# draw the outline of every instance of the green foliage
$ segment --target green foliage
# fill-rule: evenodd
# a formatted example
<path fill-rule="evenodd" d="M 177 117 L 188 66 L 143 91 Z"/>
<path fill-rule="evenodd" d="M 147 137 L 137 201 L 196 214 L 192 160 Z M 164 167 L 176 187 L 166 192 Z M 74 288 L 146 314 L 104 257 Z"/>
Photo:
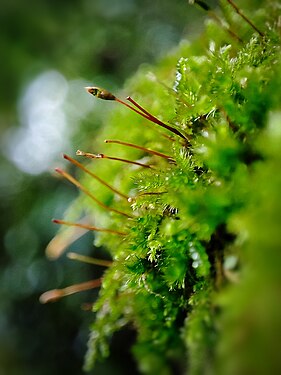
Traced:
<path fill-rule="evenodd" d="M 263 37 L 252 30 L 250 26 L 230 8 L 228 14 L 244 42 L 240 43 L 215 22 L 210 20 L 203 36 L 192 43 L 182 43 L 178 49 L 154 67 L 144 67 L 125 85 L 126 92 L 164 122 L 179 129 L 185 136 L 184 140 L 135 114 L 117 103 L 104 103 L 105 112 L 108 106 L 117 106 L 107 118 L 100 135 L 93 146 L 108 150 L 108 154 L 149 163 L 154 169 L 144 169 L 108 160 L 96 160 L 88 164 L 96 174 L 130 196 L 130 202 L 122 201 L 103 187 L 99 189 L 96 182 L 84 175 L 82 181 L 107 204 L 134 215 L 130 220 L 120 215 L 105 213 L 102 208 L 90 205 L 88 198 L 81 200 L 82 208 L 105 227 L 128 232 L 124 238 L 117 239 L 110 234 L 100 233 L 95 236 L 96 243 L 106 245 L 114 263 L 104 274 L 99 298 L 94 307 L 96 315 L 92 328 L 85 368 L 91 368 L 96 361 L 109 355 L 110 340 L 114 332 L 127 325 L 138 331 L 133 351 L 141 372 L 148 374 L 170 374 L 185 370 L 190 374 L 262 374 L 278 372 L 281 366 L 278 354 L 271 348 L 281 329 L 281 309 L 277 291 L 280 284 L 280 238 L 278 224 L 281 212 L 279 195 L 280 191 L 280 68 L 277 25 L 272 23 L 274 7 L 268 6 L 268 21 L 263 24 Z M 101 146 L 103 138 L 118 139 L 159 151 L 170 156 L 170 160 L 147 154 L 143 151 L 112 144 Z M 253 9 L 251 16 L 254 22 L 256 13 Z"/>

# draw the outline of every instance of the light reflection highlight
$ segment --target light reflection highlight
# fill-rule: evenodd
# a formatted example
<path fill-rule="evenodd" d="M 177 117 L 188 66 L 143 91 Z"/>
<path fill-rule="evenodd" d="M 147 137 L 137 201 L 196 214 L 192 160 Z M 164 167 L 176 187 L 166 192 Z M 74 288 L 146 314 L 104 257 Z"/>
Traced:
<path fill-rule="evenodd" d="M 57 71 L 49 71 L 42 74 L 33 81 L 27 88 L 23 95 L 19 105 L 19 111 L 21 127 L 16 129 L 11 129 L 5 142 L 6 154 L 15 165 L 21 170 L 26 173 L 33 174 L 39 174 L 49 169 L 55 159 L 61 151 L 67 149 L 69 142 L 70 131 L 66 131 L 67 124 L 64 106 L 68 92 L 68 84 L 65 78 Z"/>

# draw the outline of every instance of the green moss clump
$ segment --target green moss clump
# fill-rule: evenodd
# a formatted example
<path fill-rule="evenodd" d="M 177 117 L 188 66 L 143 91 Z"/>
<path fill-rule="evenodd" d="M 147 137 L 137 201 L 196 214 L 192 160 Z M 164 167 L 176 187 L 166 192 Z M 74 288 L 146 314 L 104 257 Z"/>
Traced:
<path fill-rule="evenodd" d="M 82 195 L 78 200 L 80 208 L 104 227 L 126 232 L 125 236 L 117 237 L 107 233 L 96 233 L 95 244 L 106 246 L 113 260 L 112 266 L 104 273 L 99 299 L 94 305 L 95 320 L 92 326 L 85 368 L 89 369 L 99 360 L 108 356 L 112 334 L 128 325 L 136 330 L 137 338 L 132 350 L 143 374 L 171 374 L 185 372 L 189 374 L 266 374 L 281 373 L 281 363 L 277 348 L 281 331 L 281 306 L 280 299 L 281 271 L 280 208 L 281 174 L 280 88 L 281 84 L 277 6 L 272 2 L 263 2 L 264 8 L 252 9 L 250 18 L 262 28 L 262 37 L 229 6 L 224 5 L 225 21 L 239 33 L 240 42 L 215 21 L 208 21 L 205 33 L 192 43 L 184 42 L 176 50 L 154 67 L 144 66 L 125 86 L 126 92 L 163 122 L 181 131 L 185 140 L 116 103 L 105 103 L 105 112 L 108 105 L 117 107 L 110 113 L 99 137 L 92 146 L 112 155 L 149 164 L 152 168 L 148 169 L 106 160 L 91 161 L 88 165 L 99 176 L 132 198 L 128 201 L 121 199 L 86 175 L 81 176 L 81 181 L 107 205 L 132 215 L 129 219 L 121 215 L 106 212 Z M 102 145 L 104 138 L 116 139 L 136 144 L 169 155 L 169 160 L 141 150 L 114 144 Z"/>

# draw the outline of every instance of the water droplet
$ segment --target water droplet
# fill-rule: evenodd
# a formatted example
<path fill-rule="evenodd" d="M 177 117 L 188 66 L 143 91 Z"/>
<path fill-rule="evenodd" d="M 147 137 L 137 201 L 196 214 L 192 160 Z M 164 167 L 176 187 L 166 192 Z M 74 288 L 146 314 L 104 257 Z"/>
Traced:
<path fill-rule="evenodd" d="M 198 268 L 199 264 L 200 264 L 199 261 L 194 261 L 192 264 L 193 269 L 194 268 Z"/>
<path fill-rule="evenodd" d="M 198 260 L 200 257 L 199 258 L 199 253 L 198 252 L 194 252 L 191 254 L 191 258 L 194 260 Z"/>

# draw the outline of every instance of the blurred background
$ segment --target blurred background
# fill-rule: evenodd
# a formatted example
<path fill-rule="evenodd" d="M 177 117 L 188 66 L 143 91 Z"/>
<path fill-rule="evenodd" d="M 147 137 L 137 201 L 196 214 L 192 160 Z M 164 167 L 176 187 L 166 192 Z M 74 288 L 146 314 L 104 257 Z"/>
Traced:
<path fill-rule="evenodd" d="M 77 194 L 77 190 L 54 176 L 53 169 L 62 164 L 62 152 L 73 154 L 76 149 L 82 148 L 88 137 L 94 137 L 100 126 L 104 115 L 100 106 L 83 90 L 85 85 L 96 84 L 114 91 L 121 89 L 124 83 L 142 64 L 153 63 L 165 55 L 184 38 L 192 39 L 203 29 L 205 14 L 199 9 L 188 4 L 188 0 L 74 0 L 31 0 L 27 3 L 20 0 L 1 1 L 0 10 L 0 48 L 1 52 L 0 87 L 0 138 L 1 142 L 0 171 L 1 237 L 0 272 L 0 374 L 17 375 L 82 374 L 83 359 L 86 349 L 89 325 L 94 318 L 92 313 L 81 308 L 82 304 L 94 301 L 97 291 L 86 292 L 66 298 L 54 304 L 41 305 L 38 300 L 41 293 L 53 288 L 57 288 L 99 277 L 98 270 L 84 264 L 72 261 L 64 257 L 52 262 L 46 258 L 45 251 L 47 245 L 57 231 L 57 227 L 51 221 L 52 217 L 60 218 Z M 97 367 L 93 374 L 137 374 L 133 361 L 129 361 L 128 348 L 134 336 L 129 332 L 125 332 L 114 338 L 112 355 L 108 362 Z M 90 255 L 93 248 L 93 235 L 85 235 L 72 247 Z"/>

